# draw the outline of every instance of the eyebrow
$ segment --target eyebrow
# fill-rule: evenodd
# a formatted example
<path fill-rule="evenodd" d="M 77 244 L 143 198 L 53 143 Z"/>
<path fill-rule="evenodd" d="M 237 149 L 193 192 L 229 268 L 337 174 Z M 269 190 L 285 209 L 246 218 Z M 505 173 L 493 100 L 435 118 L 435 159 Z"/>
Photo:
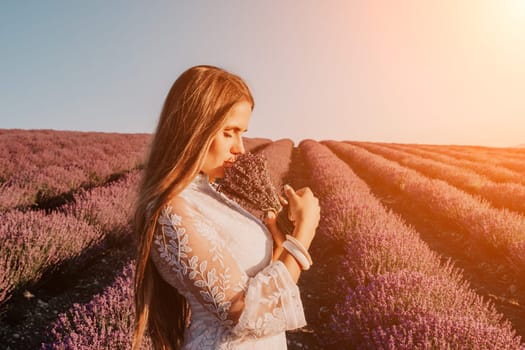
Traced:
<path fill-rule="evenodd" d="M 236 131 L 242 131 L 242 129 L 238 127 L 233 127 L 229 126 L 231 127 L 225 127 L 225 130 L 230 130 L 232 129 Z M 249 130 L 247 129 L 243 132 L 247 132 Z"/>

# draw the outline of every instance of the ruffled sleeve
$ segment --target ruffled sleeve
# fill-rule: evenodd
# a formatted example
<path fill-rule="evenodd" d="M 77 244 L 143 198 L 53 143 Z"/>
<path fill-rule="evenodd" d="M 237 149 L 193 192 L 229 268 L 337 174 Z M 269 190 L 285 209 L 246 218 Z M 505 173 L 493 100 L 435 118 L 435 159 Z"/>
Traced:
<path fill-rule="evenodd" d="M 176 198 L 169 207 L 166 207 L 159 218 L 158 232 L 156 232 L 152 250 L 159 258 L 154 260 L 158 269 L 163 271 L 164 278 L 182 293 L 190 293 L 211 313 L 219 320 L 222 326 L 228 328 L 234 337 L 263 337 L 302 327 L 306 325 L 299 289 L 284 264 L 278 260 L 268 265 L 251 278 L 241 269 L 234 256 L 211 222 L 190 205 L 182 198 Z"/>

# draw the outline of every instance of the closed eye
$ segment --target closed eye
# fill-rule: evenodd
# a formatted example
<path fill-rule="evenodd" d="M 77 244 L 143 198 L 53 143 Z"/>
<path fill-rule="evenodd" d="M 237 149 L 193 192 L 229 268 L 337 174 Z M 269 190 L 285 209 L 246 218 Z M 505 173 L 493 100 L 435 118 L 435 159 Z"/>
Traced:
<path fill-rule="evenodd" d="M 233 135 L 226 133 L 224 133 L 224 136 L 229 138 L 233 136 Z"/>

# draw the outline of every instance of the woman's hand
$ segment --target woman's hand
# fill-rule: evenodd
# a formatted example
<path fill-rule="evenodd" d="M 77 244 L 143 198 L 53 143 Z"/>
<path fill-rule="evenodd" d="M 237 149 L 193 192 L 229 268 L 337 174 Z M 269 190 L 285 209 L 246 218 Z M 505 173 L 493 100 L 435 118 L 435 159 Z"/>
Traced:
<path fill-rule="evenodd" d="M 278 227 L 276 221 L 276 215 L 279 214 L 272 211 L 265 212 L 265 223 L 272 236 L 274 243 L 274 247 L 272 261 L 273 263 L 281 253 L 283 249 L 282 244 L 286 239 L 285 235 Z M 285 205 L 288 205 L 288 201 L 280 195 L 278 195 L 280 203 L 283 206 L 282 211 Z"/>
<path fill-rule="evenodd" d="M 316 233 L 316 229 L 320 220 L 320 211 L 319 200 L 313 194 L 309 187 L 305 187 L 296 191 L 290 186 L 286 185 L 284 189 L 289 204 L 288 213 L 288 217 L 294 224 L 294 230 L 292 235 L 302 243 L 305 249 L 308 250 Z M 281 247 L 278 253 L 274 249 L 274 256 L 272 261 L 279 260 L 283 263 L 290 273 L 295 283 L 297 283 L 303 267 L 296 257 Z"/>
<path fill-rule="evenodd" d="M 300 226 L 302 235 L 307 235 L 304 237 L 300 237 L 310 243 L 313 239 L 315 232 L 320 220 L 320 207 L 318 198 L 314 196 L 310 188 L 308 187 L 304 187 L 296 191 L 290 185 L 285 185 L 285 194 L 287 197 L 289 204 L 288 217 L 294 224 L 296 228 Z"/>

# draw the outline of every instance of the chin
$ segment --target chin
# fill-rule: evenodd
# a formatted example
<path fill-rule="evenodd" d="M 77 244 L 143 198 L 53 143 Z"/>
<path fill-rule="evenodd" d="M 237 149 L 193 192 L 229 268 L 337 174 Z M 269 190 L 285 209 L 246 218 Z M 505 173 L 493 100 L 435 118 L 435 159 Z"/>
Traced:
<path fill-rule="evenodd" d="M 225 174 L 225 171 L 223 167 L 218 167 L 214 173 L 213 173 L 212 177 L 215 178 L 224 178 Z"/>

